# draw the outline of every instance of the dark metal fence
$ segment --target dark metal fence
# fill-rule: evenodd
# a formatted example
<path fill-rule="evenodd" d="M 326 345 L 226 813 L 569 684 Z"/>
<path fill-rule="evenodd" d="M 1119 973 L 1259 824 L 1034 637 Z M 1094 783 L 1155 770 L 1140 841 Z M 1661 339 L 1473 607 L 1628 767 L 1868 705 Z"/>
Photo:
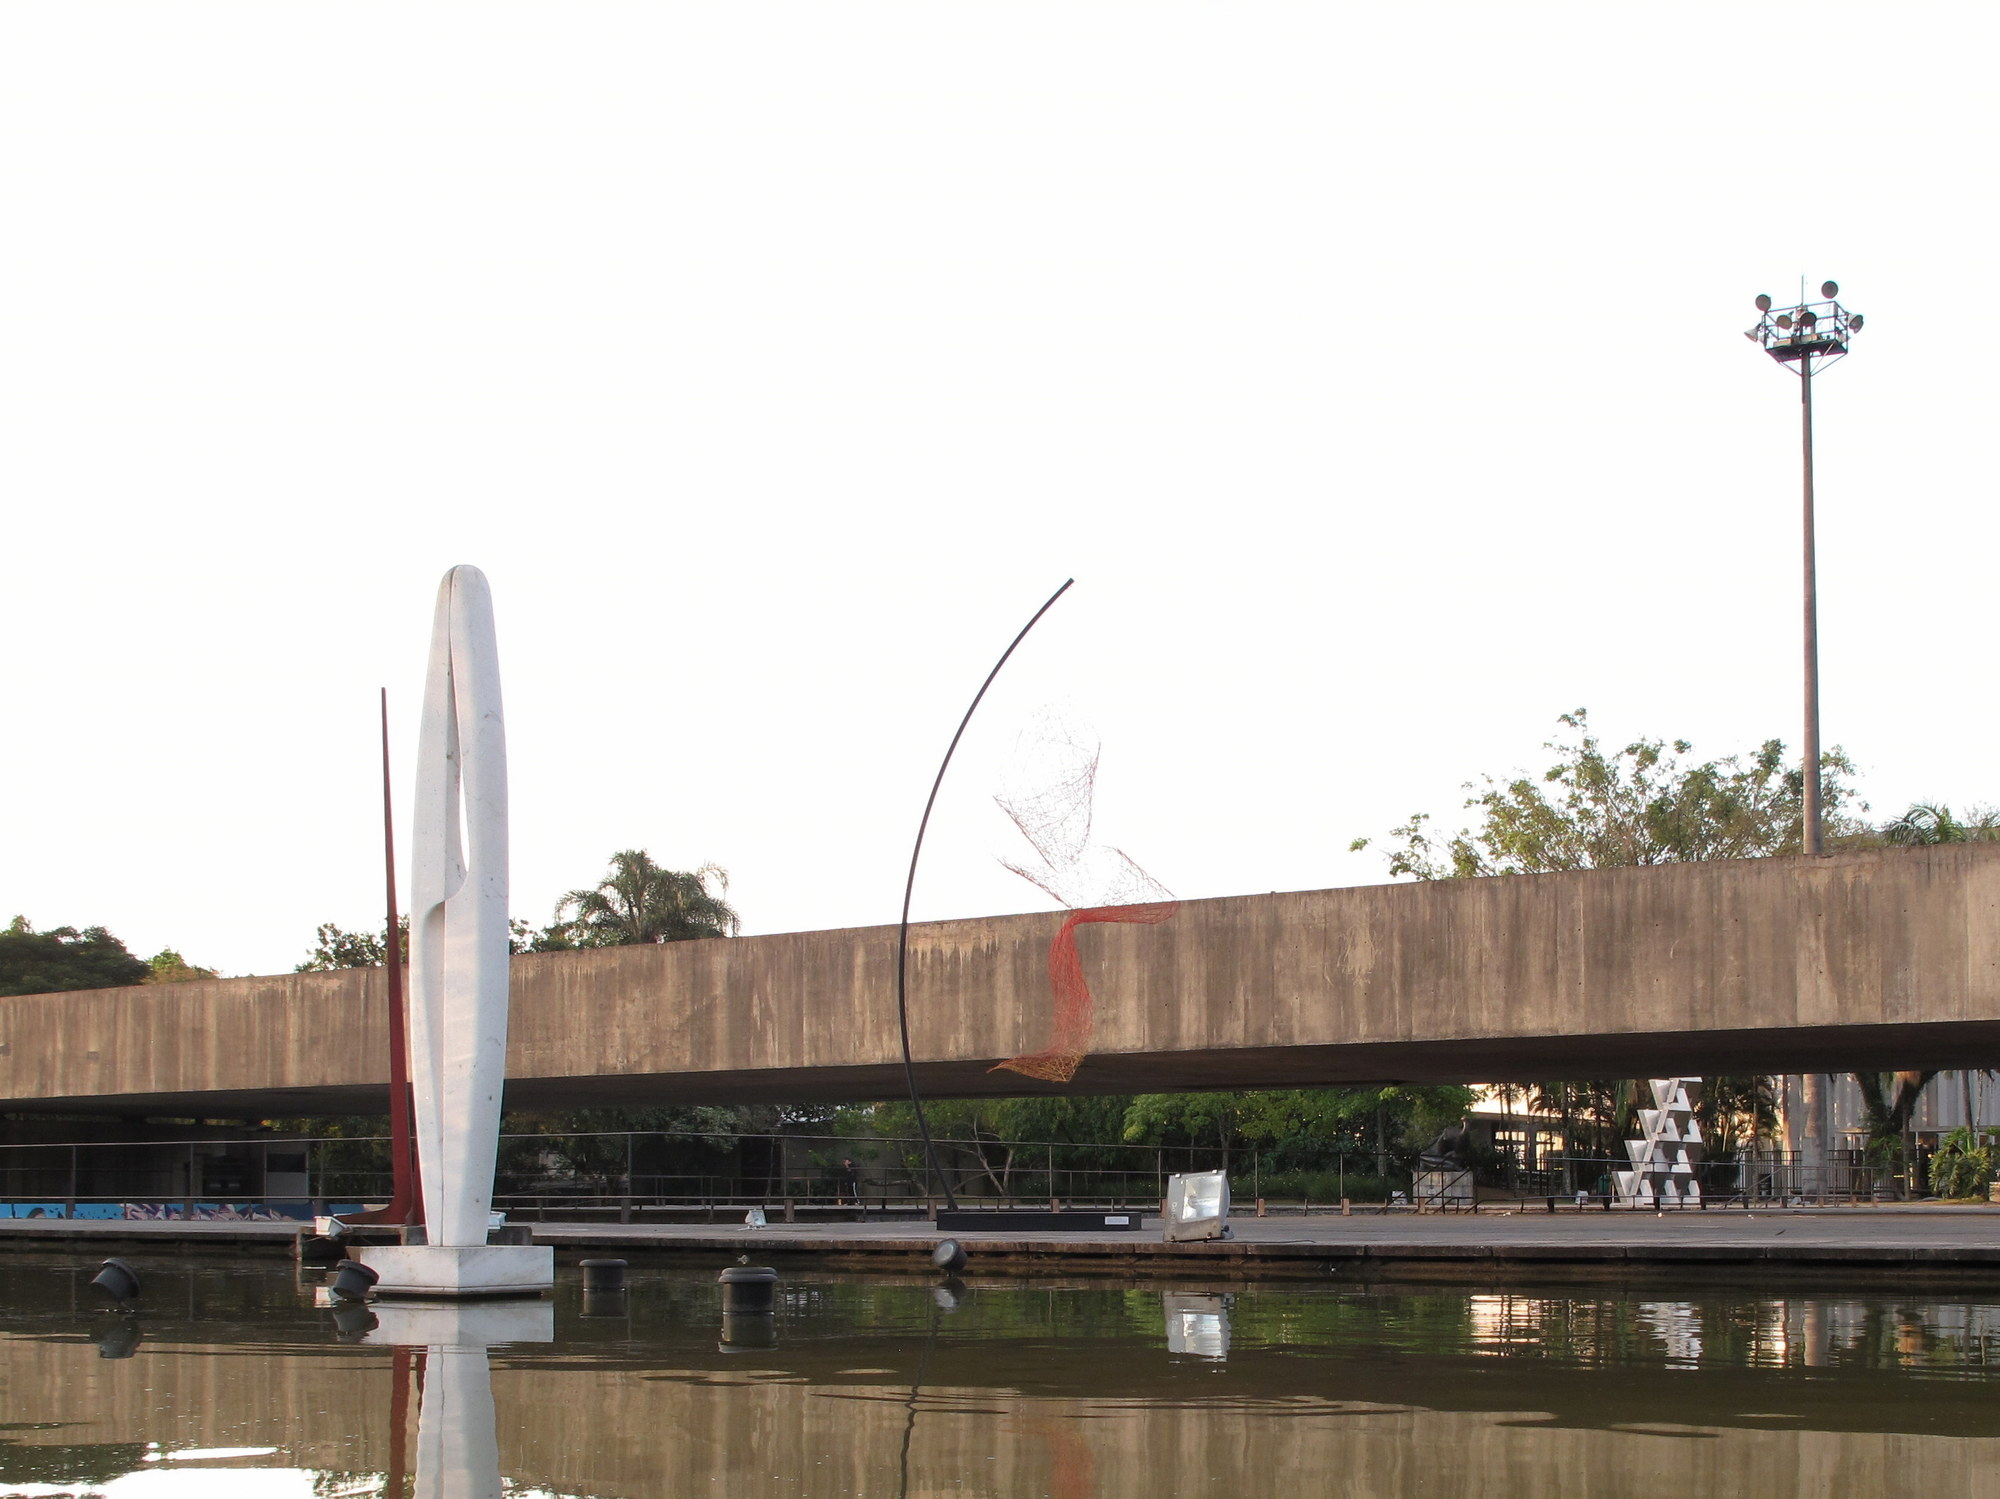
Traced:
<path fill-rule="evenodd" d="M 917 1139 L 802 1134 L 726 1135 L 645 1131 L 501 1136 L 494 1206 L 516 1218 L 615 1216 L 622 1220 L 736 1214 L 756 1205 L 790 1215 L 921 1212 L 932 1199 Z M 0 1215 L 105 1216 L 239 1211 L 387 1201 L 391 1185 L 386 1138 L 258 1138 L 0 1144 Z M 937 1146 L 957 1197 L 974 1206 L 1050 1205 L 1148 1209 L 1160 1201 L 1172 1173 L 1226 1168 L 1240 1204 L 1269 1195 L 1272 1207 L 1329 1206 L 1348 1197 L 1410 1201 L 1416 1186 L 1407 1167 L 1392 1164 L 1386 1179 L 1372 1153 L 1343 1153 L 1329 1170 L 1271 1172 L 1264 1155 L 1209 1148 L 946 1139 Z M 1768 1152 L 1740 1160 L 1703 1161 L 1696 1170 L 1705 1204 L 1860 1201 L 1920 1191 L 1921 1172 L 1879 1173 L 1852 1150 L 1837 1150 L 1817 1169 L 1798 1156 Z M 1532 1171 L 1505 1159 L 1478 1170 L 1479 1195 L 1600 1207 L 1613 1200 L 1621 1159 L 1545 1156 Z"/>
<path fill-rule="evenodd" d="M 930 1201 L 917 1139 L 789 1134 L 727 1136 L 666 1132 L 501 1135 L 493 1206 L 516 1217 L 714 1213 L 784 1205 L 792 1212 L 921 1210 Z M 231 1141 L 216 1139 L 0 1144 L 0 1213 L 104 1216 L 107 1209 L 177 1208 L 184 1216 L 219 1206 L 247 1209 L 387 1201 L 392 1186 L 386 1137 L 253 1138 Z M 1072 1204 L 1116 1208 L 1157 1204 L 1169 1173 L 1239 1166 L 1258 1176 L 1257 1160 L 1212 1149 L 941 1139 L 942 1164 L 960 1198 L 976 1204 Z"/>
<path fill-rule="evenodd" d="M 1844 1203 L 1923 1194 L 1922 1172 L 1914 1167 L 1876 1168 L 1856 1149 L 1832 1149 L 1817 1165 L 1800 1153 L 1767 1151 L 1741 1157 L 1700 1161 L 1693 1174 L 1708 1203 Z M 1555 1197 L 1573 1199 L 1580 1192 L 1593 1201 L 1616 1197 L 1617 1172 L 1631 1169 L 1629 1160 L 1592 1157 L 1546 1157 L 1540 1170 L 1503 1169 L 1496 1175 L 1523 1199 Z"/>

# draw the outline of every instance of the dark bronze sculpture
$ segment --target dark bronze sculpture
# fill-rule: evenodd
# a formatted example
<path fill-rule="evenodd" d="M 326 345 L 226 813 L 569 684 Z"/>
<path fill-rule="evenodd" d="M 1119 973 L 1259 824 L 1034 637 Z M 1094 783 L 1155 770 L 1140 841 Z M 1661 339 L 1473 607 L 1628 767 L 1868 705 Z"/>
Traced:
<path fill-rule="evenodd" d="M 1472 1165 L 1472 1142 L 1468 1120 L 1463 1120 L 1448 1127 L 1420 1154 L 1421 1169 L 1428 1171 L 1463 1171 Z"/>

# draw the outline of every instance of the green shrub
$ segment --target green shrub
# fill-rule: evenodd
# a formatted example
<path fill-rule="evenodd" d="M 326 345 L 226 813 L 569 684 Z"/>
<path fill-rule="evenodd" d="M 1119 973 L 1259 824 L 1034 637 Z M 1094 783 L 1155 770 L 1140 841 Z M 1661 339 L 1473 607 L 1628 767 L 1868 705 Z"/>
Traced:
<path fill-rule="evenodd" d="M 2000 1164 L 2000 1149 L 1991 1135 L 1974 1136 L 1971 1130 L 1962 1127 L 1947 1133 L 1930 1163 L 1930 1183 L 1933 1194 L 1945 1198 L 1984 1198 L 1995 1176 L 1996 1164 Z"/>

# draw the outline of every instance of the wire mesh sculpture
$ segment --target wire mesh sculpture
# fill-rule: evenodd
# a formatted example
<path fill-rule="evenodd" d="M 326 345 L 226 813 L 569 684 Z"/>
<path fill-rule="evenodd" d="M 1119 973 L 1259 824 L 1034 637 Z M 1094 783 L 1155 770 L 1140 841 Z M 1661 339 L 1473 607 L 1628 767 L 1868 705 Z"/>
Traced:
<path fill-rule="evenodd" d="M 1101 753 L 1099 738 L 1067 712 L 1046 709 L 1022 736 L 1016 763 L 994 800 L 1027 841 L 1036 858 L 1018 863 L 1003 859 L 1001 864 L 1071 909 L 1051 945 L 1047 962 L 1054 1007 L 1051 1039 L 1043 1050 L 1011 1058 L 994 1066 L 1051 1083 L 1070 1083 L 1090 1048 L 1095 1028 L 1094 1003 L 1077 945 L 1076 929 L 1087 924 L 1112 923 L 1155 925 L 1169 920 L 1180 908 L 1171 893 L 1119 848 L 1092 841 L 1096 777 Z"/>

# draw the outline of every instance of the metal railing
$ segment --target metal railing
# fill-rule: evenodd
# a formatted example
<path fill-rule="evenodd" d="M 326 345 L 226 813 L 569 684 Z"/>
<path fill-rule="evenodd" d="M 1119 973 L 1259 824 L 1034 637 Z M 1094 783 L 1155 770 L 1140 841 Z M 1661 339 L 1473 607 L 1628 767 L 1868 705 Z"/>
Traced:
<path fill-rule="evenodd" d="M 792 1133 L 725 1135 L 665 1131 L 502 1135 L 493 1205 L 516 1218 L 710 1219 L 758 1206 L 808 1218 L 838 1213 L 923 1213 L 937 1188 L 926 1181 L 921 1143 L 916 1138 Z M 387 1201 L 391 1188 L 386 1137 L 256 1137 L 0 1144 L 0 1216 L 245 1216 Z M 968 1205 L 1154 1209 L 1172 1173 L 1228 1168 L 1240 1204 L 1269 1195 L 1271 1208 L 1328 1207 L 1348 1198 L 1425 1208 L 1410 1172 L 1398 1166 L 1381 1179 L 1373 1152 L 1338 1150 L 1333 1167 L 1269 1174 L 1263 1151 L 1227 1154 L 1218 1148 L 940 1139 L 940 1159 L 958 1198 Z M 1819 1167 L 1779 1151 L 1699 1163 L 1703 1204 L 1869 1201 L 1884 1197 L 1886 1177 L 1854 1150 L 1831 1150 Z M 1480 1194 L 1594 1207 L 1616 1201 L 1615 1174 L 1630 1163 L 1598 1157 L 1543 1156 L 1532 1170 L 1505 1159 L 1479 1169 Z M 1917 1195 L 1905 1179 L 1894 1194 Z"/>
<path fill-rule="evenodd" d="M 630 1131 L 500 1136 L 494 1206 L 516 1217 L 701 1214 L 783 1205 L 792 1213 L 923 1211 L 930 1202 L 920 1140 L 900 1137 L 794 1134 L 716 1135 L 694 1132 Z M 239 1216 L 280 1207 L 305 1209 L 388 1200 L 392 1185 L 386 1137 L 256 1137 L 238 1139 L 0 1143 L 0 1216 Z M 1061 1205 L 1152 1208 L 1163 1197 L 1168 1174 L 1241 1163 L 1258 1176 L 1258 1160 L 1200 1148 L 942 1139 L 940 1161 L 960 1199 L 976 1206 Z"/>
<path fill-rule="evenodd" d="M 1693 1170 L 1703 1205 L 1855 1203 L 1883 1199 L 1884 1195 L 1920 1196 L 1921 1181 L 1911 1182 L 1915 1169 L 1884 1170 L 1868 1162 L 1860 1149 L 1831 1149 L 1816 1163 L 1800 1153 L 1764 1150 L 1731 1158 L 1700 1161 Z M 1522 1199 L 1550 1198 L 1573 1199 L 1580 1193 L 1592 1203 L 1616 1198 L 1617 1172 L 1632 1169 L 1629 1160 L 1594 1157 L 1552 1157 L 1535 1170 L 1517 1169 L 1508 1173 L 1509 1184 Z"/>

